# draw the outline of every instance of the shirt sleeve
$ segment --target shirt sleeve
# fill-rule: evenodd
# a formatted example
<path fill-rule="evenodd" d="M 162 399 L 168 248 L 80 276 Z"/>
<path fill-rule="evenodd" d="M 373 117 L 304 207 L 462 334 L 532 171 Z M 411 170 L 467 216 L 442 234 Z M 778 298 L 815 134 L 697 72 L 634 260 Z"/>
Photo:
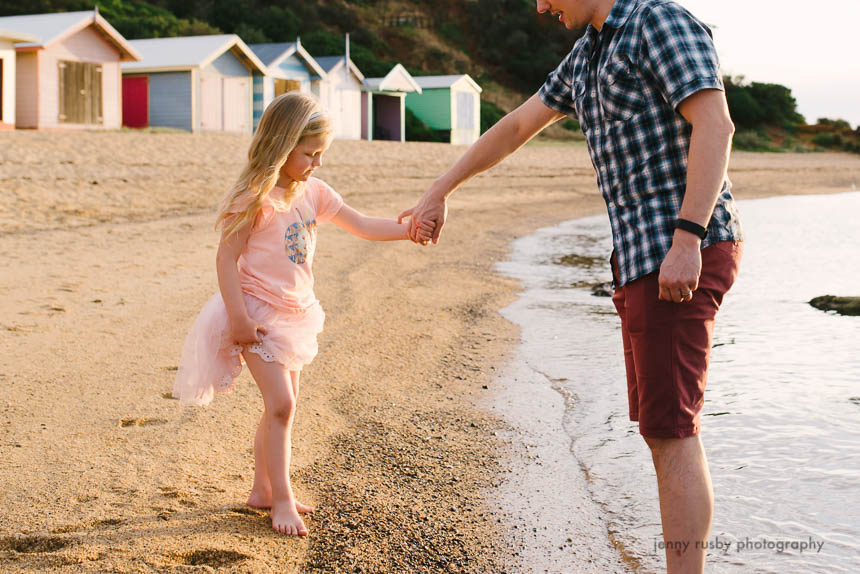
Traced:
<path fill-rule="evenodd" d="M 576 116 L 573 92 L 573 63 L 575 56 L 576 47 L 571 51 L 555 70 L 549 74 L 545 82 L 539 90 L 538 94 L 544 104 L 548 107 L 569 116 Z"/>
<path fill-rule="evenodd" d="M 333 218 L 341 208 L 344 203 L 343 197 L 330 186 L 321 180 L 314 179 L 314 201 L 316 209 L 316 218 L 318 223 L 326 222 Z"/>
<path fill-rule="evenodd" d="M 701 90 L 708 89 L 724 90 L 717 54 L 709 28 L 682 7 L 674 2 L 668 2 L 654 7 L 645 19 L 640 50 L 640 65 L 650 73 L 665 100 L 675 108 L 688 97 Z"/>
<path fill-rule="evenodd" d="M 266 197 L 263 201 L 255 219 L 251 230 L 256 231 L 266 226 L 272 218 L 275 212 L 275 208 L 270 198 Z M 229 226 L 236 217 L 254 202 L 254 196 L 249 195 L 243 199 L 235 202 L 227 209 L 226 216 L 224 220 L 225 226 Z"/>

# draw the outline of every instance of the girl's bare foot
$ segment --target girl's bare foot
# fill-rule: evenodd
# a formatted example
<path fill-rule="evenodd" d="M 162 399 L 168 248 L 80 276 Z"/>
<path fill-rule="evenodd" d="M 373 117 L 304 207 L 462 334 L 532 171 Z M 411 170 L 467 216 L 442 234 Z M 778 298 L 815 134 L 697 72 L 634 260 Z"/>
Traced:
<path fill-rule="evenodd" d="M 274 502 L 271 510 L 272 528 L 280 533 L 293 536 L 305 536 L 309 533 L 296 508 L 294 501 L 285 501 L 283 502 Z"/>
<path fill-rule="evenodd" d="M 252 490 L 247 501 L 247 505 L 254 508 L 265 509 L 271 508 L 271 492 L 260 491 Z M 311 513 L 315 510 L 314 506 L 306 505 L 296 500 L 295 505 L 297 512 L 301 514 L 306 514 Z"/>

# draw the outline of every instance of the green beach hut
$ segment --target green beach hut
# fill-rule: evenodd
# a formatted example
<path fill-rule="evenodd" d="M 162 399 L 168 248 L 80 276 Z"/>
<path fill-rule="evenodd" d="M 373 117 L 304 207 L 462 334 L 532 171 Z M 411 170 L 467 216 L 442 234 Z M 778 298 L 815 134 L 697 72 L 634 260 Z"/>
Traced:
<path fill-rule="evenodd" d="M 469 75 L 423 76 L 414 76 L 414 80 L 421 88 L 421 93 L 411 92 L 406 95 L 406 107 L 430 128 L 446 134 L 446 138 L 450 143 L 460 145 L 472 145 L 480 136 L 480 96 L 482 89 Z"/>

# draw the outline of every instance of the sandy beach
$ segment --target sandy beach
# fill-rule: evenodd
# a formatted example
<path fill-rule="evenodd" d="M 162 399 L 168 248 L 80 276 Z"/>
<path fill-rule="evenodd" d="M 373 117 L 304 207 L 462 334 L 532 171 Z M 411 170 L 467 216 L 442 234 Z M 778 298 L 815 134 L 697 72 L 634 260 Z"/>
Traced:
<path fill-rule="evenodd" d="M 516 298 L 519 285 L 492 270 L 514 239 L 541 227 L 604 210 L 584 144 L 534 144 L 464 187 L 451 199 L 449 221 L 440 245 L 422 248 L 407 242 L 385 244 L 362 241 L 331 225 L 321 228 L 316 258 L 317 294 L 328 316 L 317 359 L 303 373 L 294 433 L 293 476 L 299 499 L 318 508 L 306 521 L 311 535 L 292 540 L 273 533 L 266 513 L 244 506 L 253 476 L 252 441 L 263 403 L 252 379 L 245 370 L 234 393 L 219 396 L 206 408 L 183 408 L 169 396 L 182 342 L 201 305 L 216 291 L 214 205 L 241 168 L 251 137 L 218 134 L 140 133 L 58 133 L 0 132 L 0 336 L 3 352 L 0 373 L 0 572 L 529 572 L 537 537 L 510 500 L 529 501 L 528 482 L 509 478 L 532 454 L 516 420 L 490 407 L 511 399 L 512 388 L 499 388 L 518 341 L 518 330 L 497 312 Z M 372 215 L 396 217 L 465 149 L 441 144 L 335 141 L 318 174 L 356 208 Z M 738 197 L 841 192 L 860 182 L 860 156 L 840 154 L 735 154 L 729 170 Z M 586 572 L 601 571 L 609 536 L 594 545 L 599 526 L 574 522 L 565 536 Z M 582 494 L 574 483 L 565 493 L 573 500 Z"/>

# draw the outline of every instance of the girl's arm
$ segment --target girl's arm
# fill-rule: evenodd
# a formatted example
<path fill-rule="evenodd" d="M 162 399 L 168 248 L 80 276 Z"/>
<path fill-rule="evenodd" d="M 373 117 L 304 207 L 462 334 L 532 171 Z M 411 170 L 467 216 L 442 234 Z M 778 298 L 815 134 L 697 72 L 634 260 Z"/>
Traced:
<path fill-rule="evenodd" d="M 238 272 L 238 259 L 244 249 L 254 223 L 250 222 L 227 236 L 222 235 L 216 257 L 216 266 L 220 291 L 225 304 L 230 322 L 233 339 L 238 344 L 247 344 L 260 341 L 256 331 L 266 334 L 266 330 L 264 326 L 258 324 L 248 316 L 245 305 Z"/>
<path fill-rule="evenodd" d="M 410 222 L 399 223 L 395 220 L 383 218 L 371 217 L 365 215 L 345 204 L 344 204 L 331 220 L 336 225 L 352 234 L 367 240 L 382 241 L 404 240 L 409 238 L 408 231 Z M 433 223 L 421 223 L 417 232 L 429 239 L 434 227 Z"/>

